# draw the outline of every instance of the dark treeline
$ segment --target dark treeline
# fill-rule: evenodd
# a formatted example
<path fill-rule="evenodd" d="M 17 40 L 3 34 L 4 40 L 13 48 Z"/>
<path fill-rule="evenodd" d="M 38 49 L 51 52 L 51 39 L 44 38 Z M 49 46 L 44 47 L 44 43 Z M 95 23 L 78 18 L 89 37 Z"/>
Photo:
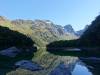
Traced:
<path fill-rule="evenodd" d="M 73 47 L 78 46 L 77 41 L 79 40 L 62 40 L 58 41 L 55 41 L 47 45 L 47 47 L 52 48 L 56 47 L 61 48 L 61 47 L 64 48 L 69 47 Z"/>

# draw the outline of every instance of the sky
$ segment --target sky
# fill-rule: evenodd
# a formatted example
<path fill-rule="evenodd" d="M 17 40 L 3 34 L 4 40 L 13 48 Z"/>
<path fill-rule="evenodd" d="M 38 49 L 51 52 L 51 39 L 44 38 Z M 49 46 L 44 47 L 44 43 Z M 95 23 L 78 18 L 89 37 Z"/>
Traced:
<path fill-rule="evenodd" d="M 63 25 L 71 24 L 75 30 L 79 30 L 83 28 L 84 28 L 85 25 L 90 24 L 91 24 L 91 23 L 95 18 L 97 16 L 100 14 L 100 0 L 0 0 L 0 16 L 4 16 L 11 20 L 16 19 L 29 19 L 33 20 L 37 19 L 50 20 L 55 23 L 55 24 L 65 26 Z"/>

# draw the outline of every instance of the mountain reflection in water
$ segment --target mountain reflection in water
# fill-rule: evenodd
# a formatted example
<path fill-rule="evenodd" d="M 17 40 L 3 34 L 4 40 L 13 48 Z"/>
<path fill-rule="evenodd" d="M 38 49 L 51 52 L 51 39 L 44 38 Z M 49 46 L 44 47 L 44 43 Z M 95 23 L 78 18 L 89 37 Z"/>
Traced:
<path fill-rule="evenodd" d="M 82 65 L 78 63 L 75 65 L 74 71 L 73 69 L 72 75 L 92 75 L 92 74 L 85 65 Z"/>
<path fill-rule="evenodd" d="M 52 51 L 54 50 L 48 52 L 52 53 L 56 55 L 65 56 L 69 56 L 78 57 L 79 58 L 77 62 L 76 60 L 76 63 L 71 63 L 74 64 L 73 67 L 74 65 L 73 69 L 72 69 L 70 74 L 63 74 L 66 75 L 100 75 L 100 53 L 94 50 L 90 52 L 90 50 L 88 51 L 83 51 L 85 50 L 81 51 L 69 51 L 65 50 L 67 51 L 59 51 L 61 50 L 56 51 L 58 50 L 54 51 L 56 50 Z"/>
<path fill-rule="evenodd" d="M 92 74 L 93 75 L 100 75 L 100 58 L 93 57 L 91 58 L 92 57 L 86 58 L 82 58 L 84 57 L 80 58 L 80 60 L 86 64 L 87 65 L 85 65 Z M 88 75 L 88 74 L 87 73 L 87 75 Z"/>
<path fill-rule="evenodd" d="M 81 58 L 79 57 L 79 61 L 77 61 L 77 63 L 75 64 L 75 66 L 72 72 L 71 72 L 71 75 L 100 75 L 100 60 L 97 60 L 100 59 L 100 58 L 98 58 L 97 59 L 95 58 L 95 59 L 92 59 L 92 58 L 81 57 Z M 94 57 L 93 57 L 94 58 Z"/>

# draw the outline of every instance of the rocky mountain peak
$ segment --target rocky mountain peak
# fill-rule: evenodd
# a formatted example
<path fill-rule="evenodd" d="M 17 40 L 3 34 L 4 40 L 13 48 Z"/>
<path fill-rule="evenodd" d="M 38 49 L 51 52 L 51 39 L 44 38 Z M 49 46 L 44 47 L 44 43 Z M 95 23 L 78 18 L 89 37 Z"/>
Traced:
<path fill-rule="evenodd" d="M 64 27 L 64 31 L 68 33 L 75 33 L 75 32 L 72 26 L 69 24 L 70 25 L 65 25 Z"/>

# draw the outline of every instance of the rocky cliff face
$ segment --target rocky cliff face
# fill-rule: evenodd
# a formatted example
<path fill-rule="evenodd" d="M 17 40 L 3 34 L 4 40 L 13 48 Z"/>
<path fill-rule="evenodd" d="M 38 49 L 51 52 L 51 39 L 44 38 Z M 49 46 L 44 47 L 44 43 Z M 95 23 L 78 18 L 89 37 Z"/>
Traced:
<path fill-rule="evenodd" d="M 54 24 L 54 23 L 48 20 L 33 20 L 35 21 L 29 20 L 24 20 L 18 19 L 20 20 L 16 20 L 12 21 L 12 23 L 18 26 L 25 28 L 25 25 L 27 28 L 27 25 L 30 29 L 31 31 L 32 29 L 32 34 L 39 37 L 41 39 L 46 42 L 51 42 L 55 40 L 66 39 L 67 40 L 69 36 L 70 38 L 68 39 L 73 39 L 75 36 L 75 38 L 78 37 L 74 35 L 74 36 L 71 34 L 66 34 L 66 33 L 63 28 L 62 26 Z M 71 33 L 69 28 L 65 28 L 68 29 L 69 29 L 69 33 Z"/>

